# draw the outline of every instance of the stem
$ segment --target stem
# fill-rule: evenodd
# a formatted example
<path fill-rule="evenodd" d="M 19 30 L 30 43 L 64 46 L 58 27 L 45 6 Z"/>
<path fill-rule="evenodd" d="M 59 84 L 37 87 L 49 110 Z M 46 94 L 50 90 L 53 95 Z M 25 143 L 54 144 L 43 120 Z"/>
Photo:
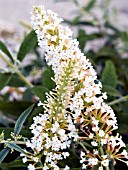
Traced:
<path fill-rule="evenodd" d="M 16 144 L 26 144 L 26 142 L 22 141 L 10 141 L 2 140 L 0 143 L 0 144 L 4 144 L 10 142 Z"/>
<path fill-rule="evenodd" d="M 26 28 L 30 29 L 31 31 L 32 29 L 31 25 L 30 25 L 27 23 L 23 21 L 20 21 L 20 24 Z"/>
<path fill-rule="evenodd" d="M 102 146 L 100 146 L 100 151 L 103 156 L 104 154 L 104 152 Z"/>
<path fill-rule="evenodd" d="M 37 169 L 42 169 L 44 167 L 42 166 L 40 167 L 34 168 Z"/>
<path fill-rule="evenodd" d="M 109 167 L 108 166 L 104 167 L 107 169 L 105 170 L 109 170 Z"/>
<path fill-rule="evenodd" d="M 101 148 L 99 148 L 102 155 L 104 155 L 104 152 L 102 146 L 99 147 Z M 105 166 L 105 168 L 106 170 L 110 170 L 109 167 L 110 166 Z M 100 142 L 99 143 L 100 145 Z"/>
<path fill-rule="evenodd" d="M 83 148 L 87 153 L 88 151 L 84 145 L 80 142 L 78 142 Z"/>
<path fill-rule="evenodd" d="M 4 56 L 4 54 L 3 56 L 1 52 L 0 54 L 1 58 L 12 68 L 23 81 L 31 88 L 34 86 L 24 77 L 24 75 L 16 68 L 15 67 L 15 66 L 8 61 Z"/>
<path fill-rule="evenodd" d="M 108 105 L 114 105 L 118 103 L 123 102 L 128 100 L 128 95 L 124 96 L 120 98 L 108 103 Z"/>
<path fill-rule="evenodd" d="M 15 71 L 24 82 L 31 88 L 34 86 L 23 76 L 23 75 L 19 70 L 15 69 Z"/>

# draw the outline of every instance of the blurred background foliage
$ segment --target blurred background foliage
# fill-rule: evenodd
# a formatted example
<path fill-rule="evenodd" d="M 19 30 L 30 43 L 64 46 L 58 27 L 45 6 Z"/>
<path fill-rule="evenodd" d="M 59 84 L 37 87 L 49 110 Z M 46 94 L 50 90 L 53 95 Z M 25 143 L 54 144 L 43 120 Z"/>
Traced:
<path fill-rule="evenodd" d="M 75 33 L 74 37 L 78 39 L 80 48 L 82 51 L 91 62 L 98 74 L 98 79 L 103 83 L 103 91 L 106 91 L 108 95 L 107 103 L 112 106 L 117 116 L 119 127 L 120 128 L 116 131 L 122 134 L 126 143 L 128 143 L 128 30 L 124 27 L 120 27 L 113 22 L 117 12 L 113 11 L 109 8 L 110 4 L 110 0 L 103 1 L 99 2 L 95 0 L 91 0 L 87 3 L 82 5 L 76 0 L 66 0 L 76 4 L 77 10 L 73 11 L 75 17 L 70 20 L 64 20 L 65 24 L 70 26 Z M 10 132 L 12 132 L 17 119 L 24 110 L 34 103 L 36 103 L 40 100 L 45 101 L 45 92 L 48 92 L 55 87 L 55 83 L 51 79 L 54 75 L 50 67 L 48 67 L 45 61 L 43 52 L 38 47 L 36 35 L 29 24 L 23 22 L 22 24 L 26 30 L 21 34 L 14 32 L 9 33 L 7 29 L 0 33 L 0 37 L 2 41 L 0 41 L 0 49 L 2 52 L 0 55 L 4 60 L 7 65 L 5 68 L 0 68 L 0 133 L 5 132 L 5 137 L 6 139 L 10 137 Z M 6 161 L 0 165 L 1 170 L 16 169 L 14 168 L 23 169 L 25 165 L 20 161 L 18 152 L 15 152 L 14 156 L 8 157 L 4 160 Z M 33 116 L 43 112 L 41 108 L 35 106 L 31 113 L 27 118 L 20 133 L 25 137 L 30 137 L 31 135 L 29 128 L 30 125 L 33 121 Z M 2 149 L 4 145 L 0 145 L 0 149 Z M 56 1 L 62 2 L 62 0 L 56 0 Z M 115 169 L 120 169 L 120 166 Z M 116 19 L 118 23 L 118 18 L 116 18 Z"/>

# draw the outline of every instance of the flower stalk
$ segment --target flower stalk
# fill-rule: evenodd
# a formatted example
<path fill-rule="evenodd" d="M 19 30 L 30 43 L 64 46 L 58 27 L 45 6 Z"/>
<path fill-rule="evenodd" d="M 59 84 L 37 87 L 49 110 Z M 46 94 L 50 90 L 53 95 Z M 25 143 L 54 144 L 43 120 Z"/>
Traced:
<path fill-rule="evenodd" d="M 23 80 L 28 87 L 32 88 L 33 86 L 24 76 L 12 63 L 8 61 L 4 55 L 0 52 L 0 57 L 6 62 L 9 67 L 13 69 L 16 74 Z"/>
<path fill-rule="evenodd" d="M 128 95 L 127 95 L 125 96 L 124 96 L 120 98 L 108 103 L 108 105 L 110 105 L 111 106 L 119 103 L 124 102 L 128 100 Z"/>
<path fill-rule="evenodd" d="M 24 145 L 27 143 L 24 141 L 14 141 L 2 140 L 1 142 L 0 140 L 0 144 L 8 144 L 10 142 L 15 144 Z"/>

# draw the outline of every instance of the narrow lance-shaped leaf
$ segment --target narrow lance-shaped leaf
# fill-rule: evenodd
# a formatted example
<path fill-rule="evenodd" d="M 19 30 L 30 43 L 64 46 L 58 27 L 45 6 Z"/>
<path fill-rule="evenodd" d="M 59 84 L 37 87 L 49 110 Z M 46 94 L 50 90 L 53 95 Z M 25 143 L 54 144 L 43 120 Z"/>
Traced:
<path fill-rule="evenodd" d="M 26 167 L 27 166 L 25 162 L 24 164 L 22 160 L 14 160 L 14 161 L 7 163 L 2 163 L 0 166 L 0 167 L 4 167 L 2 166 L 9 168 L 10 169 L 11 168 L 18 167 L 16 168 Z"/>
<path fill-rule="evenodd" d="M 77 25 L 75 26 L 81 25 L 92 26 L 96 26 L 93 22 L 87 21 L 76 21 L 78 22 L 74 21 L 76 22 L 68 20 L 65 19 L 64 22 L 71 25 Z"/>
<path fill-rule="evenodd" d="M 1 163 L 5 158 L 8 154 L 10 150 L 10 148 L 4 148 L 0 153 L 0 165 Z"/>
<path fill-rule="evenodd" d="M 86 42 L 86 37 L 85 39 L 86 35 L 86 34 L 85 30 L 81 29 L 79 29 L 78 32 L 78 37 L 77 38 L 80 43 L 80 47 L 83 52 Z"/>
<path fill-rule="evenodd" d="M 96 58 L 103 57 L 101 58 L 106 57 L 112 57 L 116 56 L 116 51 L 113 49 L 109 47 L 104 47 L 100 49 L 99 50 L 96 54 Z"/>
<path fill-rule="evenodd" d="M 16 87 L 21 87 L 25 85 L 25 84 L 18 76 L 11 73 L 6 73 L 2 72 L 4 73 L 0 72 L 0 89 L 1 89 L 7 85 L 9 86 Z"/>
<path fill-rule="evenodd" d="M 16 87 L 21 87 L 25 86 L 25 84 L 22 79 L 21 79 L 16 75 L 12 74 L 11 77 L 10 81 L 8 83 L 9 86 Z"/>
<path fill-rule="evenodd" d="M 10 82 L 12 75 L 10 74 L 1 74 L 0 72 L 0 90 L 3 89 L 7 84 L 8 86 L 9 81 Z"/>
<path fill-rule="evenodd" d="M 20 132 L 22 128 L 23 124 L 25 121 L 27 117 L 32 111 L 34 107 L 35 104 L 32 105 L 23 112 L 18 119 L 15 125 L 14 131 L 14 135 L 18 135 Z"/>
<path fill-rule="evenodd" d="M 96 0 L 90 0 L 86 7 L 84 7 L 85 11 L 89 12 L 94 6 L 96 2 Z"/>
<path fill-rule="evenodd" d="M 19 117 L 21 114 L 19 113 L 21 113 L 27 108 L 34 103 L 31 101 L 4 101 L 2 102 L 1 100 L 0 105 L 0 111 L 1 111 L 6 114 L 9 115 L 7 114 L 12 115 L 15 117 Z"/>
<path fill-rule="evenodd" d="M 32 31 L 26 36 L 21 45 L 18 53 L 17 57 L 21 62 L 23 60 L 26 55 L 27 54 L 35 47 L 37 43 L 37 39 L 36 34 L 34 31 L 35 30 Z"/>
<path fill-rule="evenodd" d="M 105 27 L 110 29 L 117 33 L 119 36 L 120 32 L 119 29 L 115 27 L 109 22 L 107 21 L 104 25 Z"/>
<path fill-rule="evenodd" d="M 76 17 L 71 21 L 73 25 L 74 24 L 75 25 L 76 24 L 80 21 L 81 17 L 82 16 L 78 16 Z"/>
<path fill-rule="evenodd" d="M 102 74 L 102 79 L 103 85 L 108 85 L 114 87 L 112 88 L 116 88 L 117 84 L 117 78 L 116 69 L 112 61 L 110 60 L 109 60 L 105 63 L 105 67 Z"/>
<path fill-rule="evenodd" d="M 1 40 L 0 42 L 0 50 L 4 53 L 10 58 L 12 62 L 14 62 L 13 59 L 13 58 L 6 46 Z"/>
<path fill-rule="evenodd" d="M 32 89 L 34 94 L 38 97 L 39 97 L 39 99 L 43 102 L 46 98 L 46 97 L 45 93 L 50 91 L 49 90 L 47 87 L 41 86 L 34 86 L 33 89 Z"/>
<path fill-rule="evenodd" d="M 26 154 L 26 152 L 19 146 L 15 144 L 10 142 L 10 143 L 7 144 L 8 147 L 17 151 L 21 153 Z"/>
<path fill-rule="evenodd" d="M 103 89 L 104 92 L 108 92 L 106 93 L 111 96 L 120 97 L 121 95 L 121 93 L 117 90 L 111 86 L 107 85 L 103 85 L 102 91 Z"/>
<path fill-rule="evenodd" d="M 43 73 L 42 78 L 42 82 L 43 86 L 47 87 L 50 91 L 51 90 L 55 87 L 55 83 L 51 78 L 55 77 L 54 76 L 54 73 L 50 67 L 48 67 Z"/>

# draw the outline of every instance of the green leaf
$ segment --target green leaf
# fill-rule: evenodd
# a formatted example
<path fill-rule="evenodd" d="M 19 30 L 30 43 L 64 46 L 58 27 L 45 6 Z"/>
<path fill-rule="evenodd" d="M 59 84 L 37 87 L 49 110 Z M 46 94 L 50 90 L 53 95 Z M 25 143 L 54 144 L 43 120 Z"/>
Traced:
<path fill-rule="evenodd" d="M 79 42 L 80 49 L 83 51 L 86 43 L 86 37 L 85 39 L 86 35 L 85 30 L 81 29 L 79 29 L 78 33 L 78 37 L 77 38 Z"/>
<path fill-rule="evenodd" d="M 47 87 L 50 91 L 51 90 L 55 87 L 55 82 L 50 78 L 54 77 L 54 74 L 51 68 L 52 67 L 48 67 L 43 73 L 42 78 L 42 82 L 43 86 Z"/>
<path fill-rule="evenodd" d="M 5 158 L 8 154 L 10 150 L 9 148 L 4 148 L 0 153 L 0 165 L 1 163 Z"/>
<path fill-rule="evenodd" d="M 128 114 L 128 99 L 124 102 L 120 103 L 121 107 L 121 109 L 122 109 L 124 113 L 126 113 L 127 116 Z"/>
<path fill-rule="evenodd" d="M 10 81 L 8 83 L 9 86 L 17 87 L 21 87 L 25 86 L 25 84 L 17 75 L 13 74 L 11 77 Z"/>
<path fill-rule="evenodd" d="M 9 85 L 7 86 L 19 87 L 23 87 L 25 84 L 18 76 L 13 74 L 13 75 L 10 73 L 0 73 L 0 90 L 6 86 Z"/>
<path fill-rule="evenodd" d="M 107 21 L 104 25 L 105 27 L 110 29 L 117 33 L 118 34 L 121 32 L 109 22 Z"/>
<path fill-rule="evenodd" d="M 65 18 L 64 22 L 71 25 L 76 26 L 81 25 L 85 25 L 90 27 L 90 26 L 94 27 L 95 25 L 95 24 L 89 21 L 76 21 L 76 19 L 74 23 L 74 21 L 66 20 Z"/>
<path fill-rule="evenodd" d="M 127 50 L 128 46 L 128 32 L 120 32 L 120 37 L 124 43 L 126 47 Z"/>
<path fill-rule="evenodd" d="M 111 60 L 107 60 L 109 61 L 106 61 L 104 71 L 103 69 L 102 77 L 102 81 L 103 85 L 106 85 L 110 86 L 114 88 L 116 88 L 117 84 L 117 78 L 116 69 L 112 61 Z"/>
<path fill-rule="evenodd" d="M 8 85 L 9 82 L 12 76 L 13 75 L 7 74 L 0 74 L 0 91 L 2 89 L 7 85 Z"/>
<path fill-rule="evenodd" d="M 4 112 L 4 114 L 8 114 L 12 115 L 16 117 L 18 117 L 20 114 L 21 113 L 32 104 L 34 103 L 30 101 L 15 101 L 11 102 L 13 101 L 9 101 L 7 102 L 0 102 L 0 111 Z"/>
<path fill-rule="evenodd" d="M 35 47 L 37 43 L 37 39 L 36 34 L 34 30 L 32 30 L 25 38 L 22 43 L 19 50 L 17 57 L 21 62 L 25 57 L 26 55 L 27 54 Z"/>
<path fill-rule="evenodd" d="M 84 10 L 87 12 L 89 12 L 94 6 L 96 2 L 96 0 L 90 0 L 86 7 L 84 7 Z"/>
<path fill-rule="evenodd" d="M 29 132 L 30 132 L 29 128 L 33 122 L 33 117 L 36 117 L 39 113 L 44 114 L 44 108 L 41 106 L 37 107 L 35 107 L 35 108 L 32 113 L 31 113 L 29 117 L 29 122 L 28 120 L 26 130 L 27 128 Z"/>
<path fill-rule="evenodd" d="M 22 167 L 27 167 L 27 164 L 25 162 L 24 164 L 22 160 L 15 160 L 9 163 L 2 163 L 1 166 L 2 168 L 2 166 L 10 168 L 17 167 L 21 168 Z"/>
<path fill-rule="evenodd" d="M 120 97 L 121 95 L 121 93 L 117 90 L 111 86 L 107 85 L 103 85 L 103 90 L 102 88 L 103 92 L 107 92 L 108 95 L 116 97 Z"/>
<path fill-rule="evenodd" d="M 1 40 L 0 43 L 0 50 L 4 53 L 10 58 L 12 62 L 14 62 L 12 56 L 6 46 Z"/>
<path fill-rule="evenodd" d="M 116 53 L 112 48 L 108 47 L 104 47 L 102 48 L 97 52 L 96 56 L 97 58 L 100 57 L 104 57 L 102 56 L 107 57 L 111 57 L 116 56 Z"/>
<path fill-rule="evenodd" d="M 30 88 L 26 90 L 23 94 L 23 100 L 30 101 L 32 101 L 33 96 L 32 89 L 30 89 Z"/>
<path fill-rule="evenodd" d="M 72 20 L 72 24 L 75 25 L 80 21 L 81 16 L 77 16 Z"/>
<path fill-rule="evenodd" d="M 19 134 L 25 121 L 27 117 L 32 111 L 35 105 L 34 103 L 33 105 L 32 105 L 23 112 L 18 119 L 15 125 L 14 132 L 14 134 L 15 136 Z"/>
<path fill-rule="evenodd" d="M 26 152 L 19 146 L 13 143 L 10 142 L 8 143 L 7 144 L 8 147 L 17 151 L 21 153 L 26 154 Z"/>
<path fill-rule="evenodd" d="M 79 42 L 79 45 L 82 51 L 84 49 L 85 45 L 87 42 L 95 39 L 100 38 L 104 35 L 100 34 L 102 33 L 98 33 L 86 34 L 85 30 L 81 29 L 79 29 L 78 33 L 78 37 L 77 38 Z"/>
<path fill-rule="evenodd" d="M 36 96 L 40 98 L 39 99 L 43 102 L 46 98 L 45 93 L 50 91 L 48 89 L 48 88 L 41 86 L 35 86 L 34 88 L 33 86 L 33 91 Z"/>

